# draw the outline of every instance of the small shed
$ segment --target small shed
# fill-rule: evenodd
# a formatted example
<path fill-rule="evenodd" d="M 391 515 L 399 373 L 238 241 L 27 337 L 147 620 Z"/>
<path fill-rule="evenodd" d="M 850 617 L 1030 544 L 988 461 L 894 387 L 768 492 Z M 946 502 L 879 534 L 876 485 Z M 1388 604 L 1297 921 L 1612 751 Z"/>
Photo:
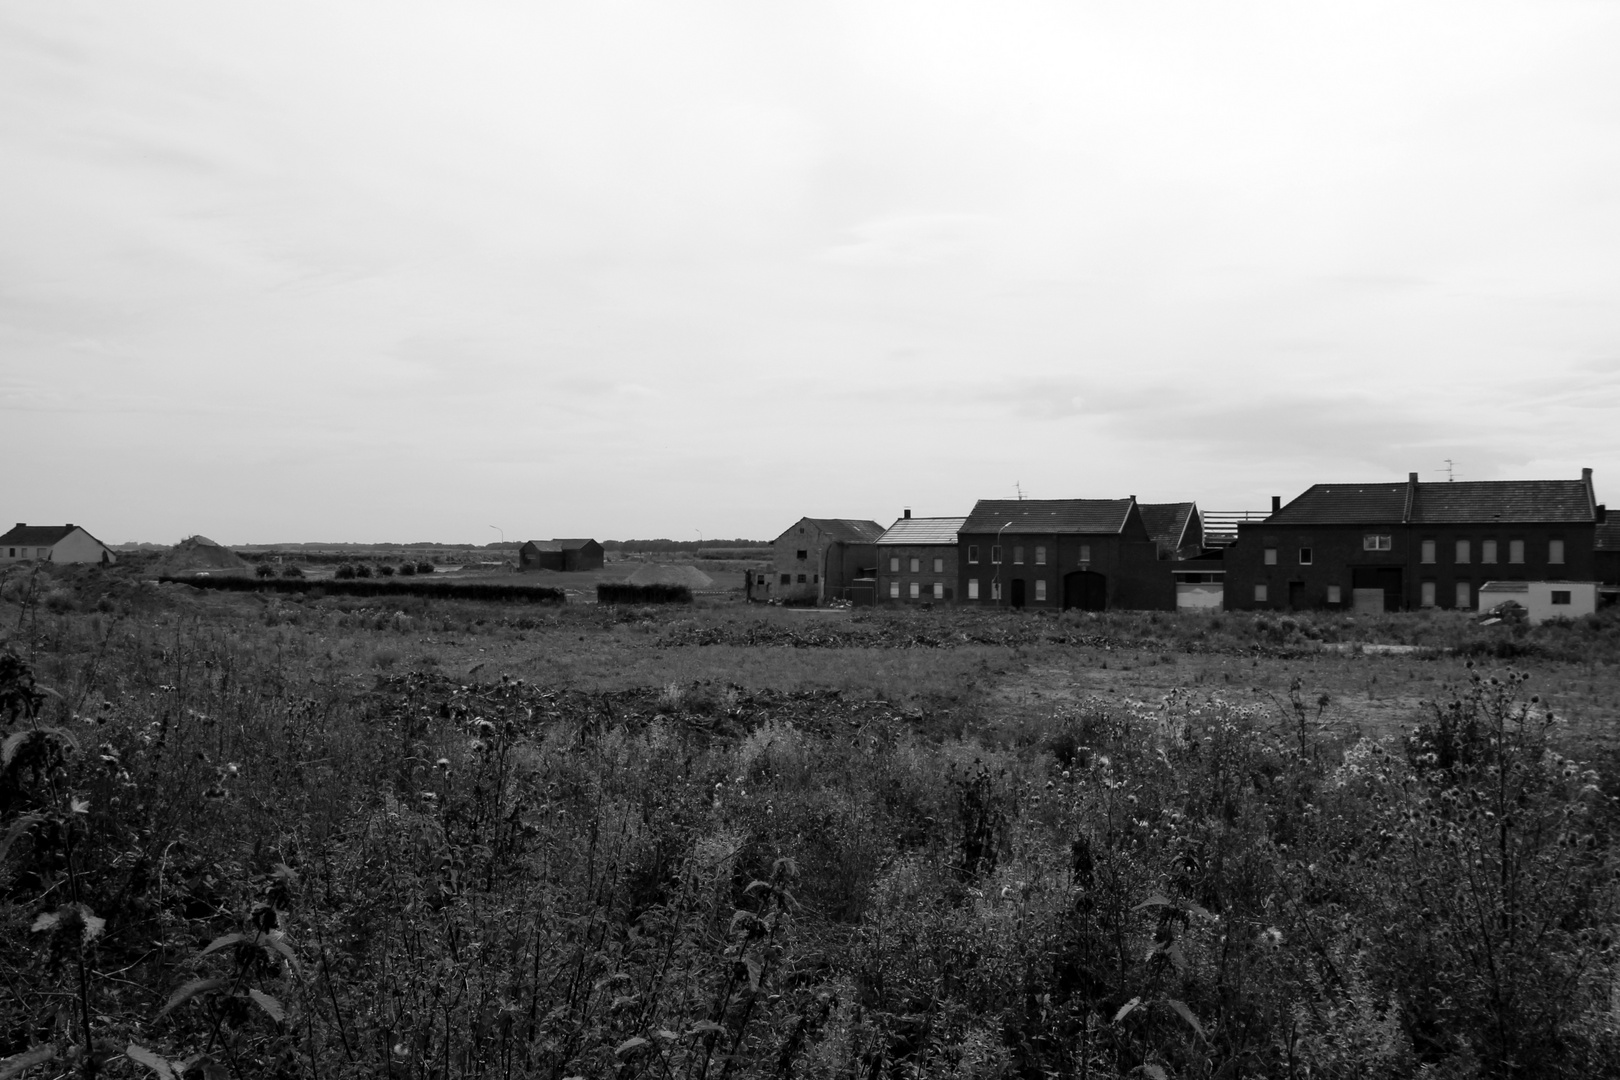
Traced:
<path fill-rule="evenodd" d="M 1488 581 L 1477 590 L 1479 611 L 1487 611 L 1509 600 L 1525 608 L 1529 622 L 1533 625 L 1555 618 L 1575 618 L 1596 612 L 1599 586 L 1594 582 L 1543 581 Z"/>
<path fill-rule="evenodd" d="M 518 553 L 520 571 L 545 570 L 572 572 L 602 569 L 604 564 L 604 550 L 601 544 L 591 538 L 565 538 L 546 541 L 530 540 L 521 545 Z"/>

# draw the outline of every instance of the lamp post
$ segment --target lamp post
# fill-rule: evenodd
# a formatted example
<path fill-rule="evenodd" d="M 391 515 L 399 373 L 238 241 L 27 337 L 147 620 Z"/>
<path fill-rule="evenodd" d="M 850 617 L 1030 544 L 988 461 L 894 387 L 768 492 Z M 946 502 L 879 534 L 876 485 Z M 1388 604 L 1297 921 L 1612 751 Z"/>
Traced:
<path fill-rule="evenodd" d="M 1002 532 L 1014 522 L 1009 521 L 997 530 L 995 544 L 992 550 L 992 554 L 995 559 L 995 573 L 993 579 L 993 589 L 996 595 L 998 606 L 1002 606 L 1005 601 L 1001 587 L 1000 576 L 1003 554 L 1001 544 Z"/>
<path fill-rule="evenodd" d="M 489 527 L 496 530 L 500 537 L 500 542 L 504 545 L 504 531 L 499 527 L 491 524 Z"/>

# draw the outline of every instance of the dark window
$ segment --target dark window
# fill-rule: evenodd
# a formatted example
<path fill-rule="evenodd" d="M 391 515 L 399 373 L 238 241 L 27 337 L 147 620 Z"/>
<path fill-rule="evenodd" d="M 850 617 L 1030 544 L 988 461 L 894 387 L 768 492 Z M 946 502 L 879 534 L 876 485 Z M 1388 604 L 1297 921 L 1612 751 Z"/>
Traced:
<path fill-rule="evenodd" d="M 806 575 L 801 573 L 797 575 L 797 583 L 806 583 Z"/>
<path fill-rule="evenodd" d="M 990 563 L 999 565 L 1001 561 L 1001 546 L 992 546 Z"/>
<path fill-rule="evenodd" d="M 1553 590 L 1551 593 L 1551 603 L 1554 605 L 1571 605 L 1571 591 L 1565 590 Z"/>
<path fill-rule="evenodd" d="M 1311 565 L 1313 561 L 1313 552 L 1311 548 L 1307 547 L 1303 547 L 1299 549 L 1299 563 L 1302 565 Z"/>
<path fill-rule="evenodd" d="M 799 560 L 806 560 L 808 554 L 807 550 L 801 549 L 796 552 L 796 558 Z"/>
<path fill-rule="evenodd" d="M 812 574 L 812 583 L 819 583 L 819 574 Z"/>
<path fill-rule="evenodd" d="M 791 584 L 792 580 L 792 576 L 789 574 L 780 574 L 780 584 L 784 585 Z"/>
<path fill-rule="evenodd" d="M 976 564 L 979 562 L 978 545 L 970 545 L 968 548 L 968 558 L 967 560 L 969 564 Z"/>

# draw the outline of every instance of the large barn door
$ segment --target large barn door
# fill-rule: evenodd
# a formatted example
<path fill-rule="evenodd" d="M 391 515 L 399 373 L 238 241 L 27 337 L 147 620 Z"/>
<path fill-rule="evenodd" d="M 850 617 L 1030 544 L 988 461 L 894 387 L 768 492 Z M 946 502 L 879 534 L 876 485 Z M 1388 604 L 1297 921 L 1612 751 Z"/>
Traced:
<path fill-rule="evenodd" d="M 1106 577 L 1102 574 L 1090 571 L 1075 571 L 1065 575 L 1063 579 L 1063 609 L 1078 608 L 1089 611 L 1101 611 L 1106 609 Z"/>

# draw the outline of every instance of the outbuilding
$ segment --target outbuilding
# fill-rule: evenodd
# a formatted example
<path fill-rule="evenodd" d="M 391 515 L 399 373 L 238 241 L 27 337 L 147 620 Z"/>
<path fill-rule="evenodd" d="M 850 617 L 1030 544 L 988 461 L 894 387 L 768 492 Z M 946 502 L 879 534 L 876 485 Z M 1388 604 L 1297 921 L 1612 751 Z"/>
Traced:
<path fill-rule="evenodd" d="M 0 563 L 39 561 L 58 563 L 89 563 L 110 564 L 117 561 L 116 556 L 109 548 L 81 527 L 70 523 L 57 526 L 31 526 L 19 522 L 0 538 Z"/>
<path fill-rule="evenodd" d="M 805 604 L 842 600 L 864 604 L 872 602 L 873 578 L 876 566 L 875 541 L 885 532 L 877 522 L 865 519 L 831 519 L 803 517 L 774 540 L 772 566 L 757 578 L 751 594 L 753 599 Z"/>
<path fill-rule="evenodd" d="M 878 603 L 910 604 L 950 602 L 956 600 L 958 572 L 958 531 L 966 521 L 966 517 L 912 517 L 909 510 L 876 540 L 876 569 L 875 582 Z"/>
<path fill-rule="evenodd" d="M 518 553 L 520 571 L 545 570 L 572 572 L 602 569 L 604 564 L 604 550 L 601 544 L 590 538 L 573 538 L 544 541 L 530 540 L 521 545 Z"/>

